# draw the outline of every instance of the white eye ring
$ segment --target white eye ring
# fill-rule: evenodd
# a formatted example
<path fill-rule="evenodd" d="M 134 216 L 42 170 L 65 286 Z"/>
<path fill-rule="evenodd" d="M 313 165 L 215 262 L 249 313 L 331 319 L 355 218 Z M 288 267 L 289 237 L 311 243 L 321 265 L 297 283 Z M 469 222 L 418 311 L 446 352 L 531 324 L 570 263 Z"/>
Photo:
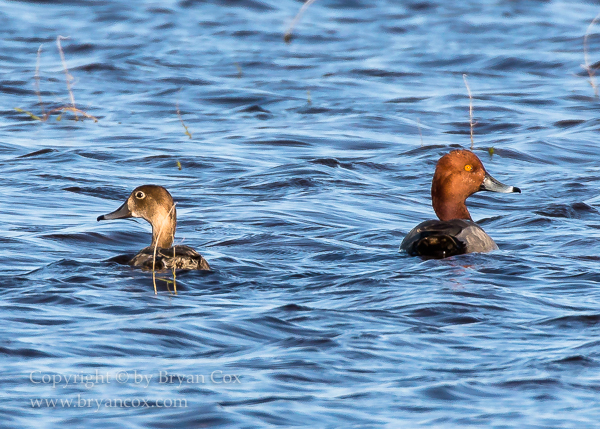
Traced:
<path fill-rule="evenodd" d="M 145 193 L 141 191 L 139 191 L 135 193 L 135 197 L 138 199 L 142 199 L 145 198 Z"/>

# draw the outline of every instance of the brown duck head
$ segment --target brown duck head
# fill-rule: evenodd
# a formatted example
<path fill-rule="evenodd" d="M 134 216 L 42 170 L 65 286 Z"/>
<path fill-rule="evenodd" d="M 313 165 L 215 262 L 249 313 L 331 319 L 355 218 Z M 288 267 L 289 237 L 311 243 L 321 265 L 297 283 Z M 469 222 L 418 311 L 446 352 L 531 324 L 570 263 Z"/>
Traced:
<path fill-rule="evenodd" d="M 472 219 L 465 203 L 467 198 L 478 191 L 488 191 L 504 193 L 522 192 L 519 188 L 502 184 L 487 173 L 480 159 L 472 152 L 468 150 L 455 150 L 441 157 L 437 164 L 432 183 L 431 191 L 433 208 L 439 219 L 443 221 L 455 219 Z"/>
<path fill-rule="evenodd" d="M 168 248 L 172 246 L 176 227 L 176 212 L 173 199 L 169 192 L 164 187 L 153 185 L 143 185 L 134 189 L 126 201 L 116 210 L 108 214 L 97 217 L 98 221 L 105 220 L 122 219 L 134 217 L 146 219 L 152 226 L 152 246 L 157 245 L 163 248 Z"/>

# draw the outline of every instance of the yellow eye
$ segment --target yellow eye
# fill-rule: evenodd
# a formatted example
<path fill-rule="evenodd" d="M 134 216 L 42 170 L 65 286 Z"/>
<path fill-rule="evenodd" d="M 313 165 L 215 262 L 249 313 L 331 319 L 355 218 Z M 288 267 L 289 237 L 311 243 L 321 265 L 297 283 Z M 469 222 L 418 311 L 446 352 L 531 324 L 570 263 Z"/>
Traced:
<path fill-rule="evenodd" d="M 472 171 L 473 168 L 472 165 L 468 164 L 466 165 L 465 165 L 464 169 L 469 172 Z"/>

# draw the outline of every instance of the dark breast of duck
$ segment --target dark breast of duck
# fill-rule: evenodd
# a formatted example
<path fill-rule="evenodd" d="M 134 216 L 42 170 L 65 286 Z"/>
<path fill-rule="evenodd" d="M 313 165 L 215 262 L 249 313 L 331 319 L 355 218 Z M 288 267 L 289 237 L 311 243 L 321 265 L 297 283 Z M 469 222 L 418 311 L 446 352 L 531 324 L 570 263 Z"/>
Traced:
<path fill-rule="evenodd" d="M 481 252 L 488 252 L 499 248 L 493 240 L 481 227 L 471 220 L 461 219 L 454 219 L 449 221 L 433 220 L 425 221 L 415 227 L 404 239 L 401 244 L 400 249 L 405 251 L 412 256 L 420 256 L 426 259 L 432 258 L 439 259 L 466 253 Z"/>
<path fill-rule="evenodd" d="M 168 248 L 156 247 L 156 257 L 154 258 L 155 246 L 149 246 L 141 250 L 128 264 L 134 266 L 147 270 L 165 271 L 174 269 L 195 270 L 210 270 L 209 264 L 199 253 L 189 246 L 179 245 Z"/>

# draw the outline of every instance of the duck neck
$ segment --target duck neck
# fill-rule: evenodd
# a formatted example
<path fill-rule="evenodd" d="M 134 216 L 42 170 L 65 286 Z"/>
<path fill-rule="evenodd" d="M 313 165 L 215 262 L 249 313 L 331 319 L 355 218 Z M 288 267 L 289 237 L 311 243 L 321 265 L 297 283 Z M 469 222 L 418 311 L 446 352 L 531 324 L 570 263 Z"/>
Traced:
<path fill-rule="evenodd" d="M 450 192 L 442 187 L 442 189 L 436 189 L 436 184 L 435 181 L 432 187 L 432 205 L 436 214 L 440 220 L 445 221 L 455 219 L 463 219 L 472 220 L 472 219 L 465 203 L 465 196 Z"/>
<path fill-rule="evenodd" d="M 447 202 L 440 204 L 433 204 L 434 211 L 440 220 L 445 221 L 455 219 L 463 219 L 472 220 L 469 212 L 464 202 L 459 203 L 454 203 L 450 204 Z"/>
<path fill-rule="evenodd" d="M 152 242 L 151 246 L 155 246 L 163 248 L 170 248 L 173 244 L 176 227 L 176 213 L 174 205 L 168 211 L 166 210 L 155 216 L 152 220 Z"/>

